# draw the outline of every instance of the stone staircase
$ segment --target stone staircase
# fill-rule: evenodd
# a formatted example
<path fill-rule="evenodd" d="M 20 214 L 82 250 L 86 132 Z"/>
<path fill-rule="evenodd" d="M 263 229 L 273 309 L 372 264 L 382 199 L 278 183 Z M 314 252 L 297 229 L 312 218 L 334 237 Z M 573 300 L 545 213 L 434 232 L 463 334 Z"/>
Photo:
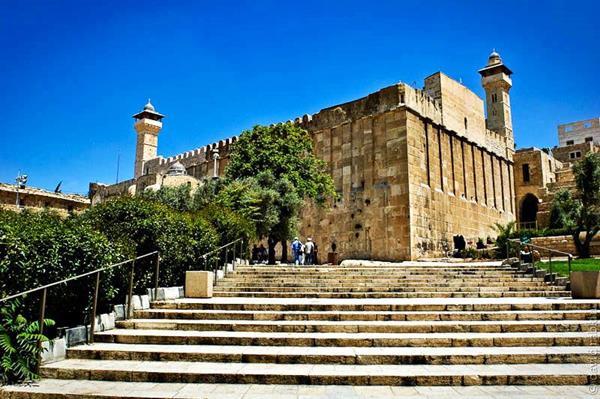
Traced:
<path fill-rule="evenodd" d="M 39 386 L 8 391 L 9 398 L 75 397 L 78 388 L 86 399 L 115 386 L 110 383 L 168 383 L 193 384 L 222 383 L 239 384 L 440 385 L 579 385 L 592 383 L 597 378 L 595 366 L 600 358 L 598 323 L 600 300 L 573 300 L 563 286 L 549 285 L 521 265 L 503 266 L 498 263 L 424 263 L 382 264 L 354 262 L 346 266 L 323 267 L 263 266 L 242 266 L 217 284 L 215 299 L 182 299 L 154 302 L 150 309 L 136 311 L 133 319 L 119 322 L 116 329 L 95 334 L 96 344 L 69 348 L 67 360 L 44 365 L 42 369 L 43 380 Z M 111 392 L 112 397 L 139 397 L 121 392 Z M 75 384 L 69 395 L 60 387 Z"/>

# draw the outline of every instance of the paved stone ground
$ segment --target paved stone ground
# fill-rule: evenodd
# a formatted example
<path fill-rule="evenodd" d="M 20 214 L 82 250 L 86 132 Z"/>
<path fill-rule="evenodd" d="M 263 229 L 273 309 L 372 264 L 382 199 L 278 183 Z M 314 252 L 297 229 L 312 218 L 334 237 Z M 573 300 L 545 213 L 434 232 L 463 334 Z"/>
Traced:
<path fill-rule="evenodd" d="M 434 398 L 438 399 L 515 398 L 546 398 L 551 399 L 568 398 L 572 399 L 593 398 L 600 398 L 600 386 L 490 386 L 456 387 L 406 387 L 384 386 L 339 386 L 269 385 L 207 384 L 153 383 L 132 383 L 97 381 L 57 380 L 48 379 L 29 387 L 10 387 L 10 391 L 26 390 L 31 393 L 56 392 L 79 395 L 83 398 L 93 395 L 109 398 L 170 398 L 229 399 L 323 399 L 327 398 L 360 399 L 388 398 L 425 399 Z M 0 397 L 10 399 L 11 393 L 2 391 Z"/>

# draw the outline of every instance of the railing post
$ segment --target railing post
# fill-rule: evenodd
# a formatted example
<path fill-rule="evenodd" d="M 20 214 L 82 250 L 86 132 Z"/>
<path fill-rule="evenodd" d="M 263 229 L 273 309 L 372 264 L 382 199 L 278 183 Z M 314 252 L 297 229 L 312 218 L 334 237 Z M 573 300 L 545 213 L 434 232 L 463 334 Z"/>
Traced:
<path fill-rule="evenodd" d="M 510 258 L 509 247 L 510 240 L 508 239 L 507 238 L 506 247 L 506 258 L 508 259 Z"/>
<path fill-rule="evenodd" d="M 135 259 L 133 259 L 132 262 L 130 274 L 129 289 L 128 294 L 128 298 L 127 315 L 126 319 L 130 319 L 131 317 L 131 311 L 133 307 L 132 299 L 133 295 L 134 272 L 135 264 Z"/>
<path fill-rule="evenodd" d="M 243 255 L 244 251 L 243 250 L 244 241 L 242 238 L 240 245 L 240 259 L 244 260 Z"/>
<path fill-rule="evenodd" d="M 92 307 L 92 313 L 90 321 L 90 332 L 88 340 L 89 343 L 93 343 L 94 341 L 95 326 L 97 310 L 97 305 L 99 288 L 100 280 L 100 271 L 98 271 L 96 275 L 96 279 Z"/>
<path fill-rule="evenodd" d="M 571 269 L 571 259 L 572 257 L 570 253 L 568 256 L 568 267 L 569 277 L 570 279 Z"/>
<path fill-rule="evenodd" d="M 46 304 L 47 290 L 48 289 L 44 288 L 41 295 L 40 301 L 39 324 L 39 334 L 42 335 L 44 330 L 45 310 Z M 42 354 L 41 350 L 38 354 L 38 359 L 37 363 L 36 372 L 39 376 L 39 372 L 41 364 L 41 354 Z M 41 338 L 38 342 L 38 348 L 41 349 L 42 347 L 42 342 Z"/>
<path fill-rule="evenodd" d="M 227 273 L 228 259 L 228 252 L 229 250 L 227 246 L 226 248 L 224 248 L 225 255 L 224 260 L 225 258 L 223 270 L 224 271 L 223 276 L 225 277 Z"/>
<path fill-rule="evenodd" d="M 552 281 L 554 281 L 554 276 L 552 274 L 552 253 L 553 252 L 549 251 L 549 269 Z"/>
<path fill-rule="evenodd" d="M 233 270 L 235 270 L 236 264 L 236 245 L 235 242 L 232 246 L 233 254 L 233 261 L 232 259 Z"/>
<path fill-rule="evenodd" d="M 154 297 L 154 301 L 157 301 L 157 296 L 159 285 L 159 281 L 160 261 L 160 256 L 159 252 L 157 252 L 156 257 L 155 277 Z"/>

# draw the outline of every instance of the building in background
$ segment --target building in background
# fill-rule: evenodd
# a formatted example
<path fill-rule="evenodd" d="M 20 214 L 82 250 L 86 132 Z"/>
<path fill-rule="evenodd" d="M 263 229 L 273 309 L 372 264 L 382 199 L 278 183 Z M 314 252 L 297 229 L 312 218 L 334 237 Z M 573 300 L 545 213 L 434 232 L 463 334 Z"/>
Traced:
<path fill-rule="evenodd" d="M 487 64 L 478 71 L 487 97 L 483 100 L 462 84 L 439 71 L 426 78 L 422 89 L 401 83 L 384 88 L 363 98 L 324 109 L 313 115 L 306 115 L 293 121 L 311 132 L 316 155 L 327 163 L 339 196 L 326 210 L 307 205 L 301 218 L 302 235 L 312 236 L 326 253 L 334 242 L 340 257 L 398 260 L 443 254 L 452 249 L 452 236 L 463 235 L 468 242 L 494 235 L 494 224 L 515 220 L 513 157 L 514 147 L 509 90 L 512 86 L 511 71 L 495 51 L 490 54 Z M 180 178 L 195 179 L 185 183 L 201 184 L 202 180 L 221 176 L 228 161 L 230 145 L 236 141 L 235 137 L 167 158 L 157 155 L 158 139 L 164 118 L 149 101 L 142 111 L 134 115 L 134 127 L 137 135 L 134 178 L 114 185 L 90 183 L 90 194 L 93 205 L 115 195 L 132 194 L 148 189 L 156 189 L 167 183 L 177 169 Z"/>
<path fill-rule="evenodd" d="M 5 209 L 16 210 L 22 210 L 24 209 L 37 211 L 44 210 L 53 210 L 63 215 L 67 215 L 74 212 L 80 212 L 86 209 L 90 206 L 90 199 L 81 195 L 71 194 L 65 194 L 58 192 L 54 192 L 32 187 L 13 184 L 0 183 L 0 207 Z"/>
<path fill-rule="evenodd" d="M 596 145 L 600 145 L 600 117 L 564 124 L 558 126 L 559 147 L 567 147 L 575 144 L 590 143 L 595 143 Z"/>
<path fill-rule="evenodd" d="M 572 166 L 589 152 L 600 152 L 600 117 L 588 120 L 559 125 L 558 130 L 559 145 L 551 149 L 526 148 L 517 150 L 514 157 L 515 177 L 515 193 L 518 210 L 517 215 L 518 227 L 522 229 L 539 229 L 551 227 L 550 215 L 552 202 L 555 194 L 561 189 L 575 190 L 576 186 Z"/>

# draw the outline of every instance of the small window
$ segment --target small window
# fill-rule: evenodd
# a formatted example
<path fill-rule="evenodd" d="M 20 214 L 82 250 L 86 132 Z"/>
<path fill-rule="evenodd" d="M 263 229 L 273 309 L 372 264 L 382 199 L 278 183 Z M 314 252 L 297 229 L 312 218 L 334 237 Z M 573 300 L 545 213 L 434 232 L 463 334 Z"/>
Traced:
<path fill-rule="evenodd" d="M 574 143 L 574 141 L 572 140 L 567 140 L 566 143 L 566 145 L 573 145 Z"/>
<path fill-rule="evenodd" d="M 497 97 L 497 93 L 492 93 L 492 102 L 495 103 L 498 101 Z"/>
<path fill-rule="evenodd" d="M 571 132 L 573 131 L 573 127 L 572 126 L 568 126 L 564 128 L 564 131 L 567 132 Z"/>
<path fill-rule="evenodd" d="M 523 164 L 522 167 L 523 178 L 523 182 L 529 182 L 530 180 L 530 173 L 529 164 Z"/>
<path fill-rule="evenodd" d="M 468 121 L 466 117 L 464 118 L 464 122 L 465 132 L 468 128 Z"/>
<path fill-rule="evenodd" d="M 569 152 L 569 158 L 572 159 L 576 159 L 581 158 L 581 152 L 579 151 Z"/>
<path fill-rule="evenodd" d="M 583 127 L 587 129 L 587 128 L 591 128 L 592 127 L 592 123 L 590 122 L 585 122 L 583 125 Z"/>
<path fill-rule="evenodd" d="M 551 160 L 548 160 L 548 163 L 549 171 L 552 172 L 552 164 Z"/>
<path fill-rule="evenodd" d="M 585 142 L 591 142 L 593 141 L 593 137 L 586 137 L 585 140 Z"/>

